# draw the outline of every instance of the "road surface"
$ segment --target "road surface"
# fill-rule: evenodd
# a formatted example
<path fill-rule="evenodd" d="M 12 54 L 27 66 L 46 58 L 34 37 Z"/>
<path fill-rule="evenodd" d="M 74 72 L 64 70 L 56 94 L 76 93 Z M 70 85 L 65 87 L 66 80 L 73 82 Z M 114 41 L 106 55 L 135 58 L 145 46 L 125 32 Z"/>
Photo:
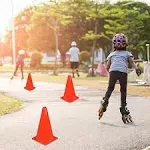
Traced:
<path fill-rule="evenodd" d="M 60 99 L 60 97 L 64 95 L 65 84 L 50 83 L 38 82 L 34 82 L 36 89 L 31 92 L 24 90 L 24 88 L 26 81 L 22 82 L 19 80 L 14 80 L 11 82 L 7 79 L 0 79 L 0 91 L 6 92 L 5 94 L 25 101 L 25 106 L 18 111 L 11 114 L 8 114 L 0 117 L 0 150 L 141 150 L 146 147 L 150 145 L 150 99 L 142 97 L 132 96 L 128 96 L 128 107 L 134 120 L 134 124 L 123 124 L 119 110 L 120 100 L 120 94 L 116 93 L 112 94 L 107 112 L 106 112 L 103 117 L 99 122 L 98 117 L 98 112 L 99 103 L 102 98 L 104 91 L 96 90 L 80 87 L 75 87 L 76 93 L 80 98 L 76 101 L 70 104 Z M 40 144 L 31 139 L 36 135 L 41 113 L 42 107 L 47 107 L 54 135 L 59 139 L 46 146 Z"/>

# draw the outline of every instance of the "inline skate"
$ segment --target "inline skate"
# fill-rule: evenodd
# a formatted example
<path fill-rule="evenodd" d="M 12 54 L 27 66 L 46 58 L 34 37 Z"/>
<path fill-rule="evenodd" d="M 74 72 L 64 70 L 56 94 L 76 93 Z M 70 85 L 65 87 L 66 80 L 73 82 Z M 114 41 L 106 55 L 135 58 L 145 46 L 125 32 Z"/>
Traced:
<path fill-rule="evenodd" d="M 108 103 L 108 99 L 104 97 L 102 101 L 101 102 L 100 107 L 98 113 L 99 111 L 99 120 L 102 118 L 103 114 L 106 110 L 109 102 Z"/>
<path fill-rule="evenodd" d="M 131 122 L 133 122 L 132 118 L 130 114 L 130 111 L 126 108 L 128 107 L 123 106 L 125 107 L 120 107 L 120 111 L 122 115 L 122 120 L 125 124 Z"/>

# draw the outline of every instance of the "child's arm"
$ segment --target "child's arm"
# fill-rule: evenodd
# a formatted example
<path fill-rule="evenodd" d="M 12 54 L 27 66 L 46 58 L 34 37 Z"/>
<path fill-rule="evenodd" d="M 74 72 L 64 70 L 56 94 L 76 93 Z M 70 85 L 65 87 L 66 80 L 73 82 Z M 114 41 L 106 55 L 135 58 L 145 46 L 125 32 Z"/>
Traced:
<path fill-rule="evenodd" d="M 79 62 L 81 62 L 80 50 L 78 48 L 78 54 Z"/>
<path fill-rule="evenodd" d="M 134 70 L 138 69 L 133 59 L 133 57 L 129 57 L 129 63 L 131 64 L 132 68 L 136 69 Z"/>
<path fill-rule="evenodd" d="M 68 58 L 70 62 L 71 55 L 70 48 L 66 53 L 68 57 Z"/>
<path fill-rule="evenodd" d="M 106 68 L 108 72 L 111 64 L 111 60 L 109 58 L 106 63 Z"/>
<path fill-rule="evenodd" d="M 132 57 L 129 57 L 129 63 L 131 64 L 132 68 L 134 68 L 136 71 L 136 73 L 138 76 L 141 75 L 141 71 L 136 65 Z"/>

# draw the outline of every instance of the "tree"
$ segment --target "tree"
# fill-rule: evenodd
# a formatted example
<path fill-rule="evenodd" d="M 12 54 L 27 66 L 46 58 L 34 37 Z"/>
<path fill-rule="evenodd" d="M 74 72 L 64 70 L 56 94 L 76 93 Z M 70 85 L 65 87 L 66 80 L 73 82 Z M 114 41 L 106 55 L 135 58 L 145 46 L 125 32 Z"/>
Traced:
<path fill-rule="evenodd" d="M 111 39 L 116 33 L 121 32 L 127 35 L 129 40 L 129 48 L 134 54 L 137 58 L 139 51 L 143 53 L 146 57 L 145 44 L 150 41 L 150 7 L 146 4 L 141 2 L 125 1 L 118 2 L 114 4 L 110 4 L 108 1 L 102 4 L 97 2 L 93 0 L 69 0 L 55 1 L 49 0 L 48 2 L 35 4 L 35 6 L 28 7 L 21 11 L 16 17 L 15 22 L 15 26 L 17 27 L 16 34 L 16 45 L 17 49 L 21 48 L 41 51 L 42 50 L 51 51 L 55 51 L 55 53 L 58 48 L 63 54 L 69 49 L 71 41 L 75 40 L 81 50 L 85 49 L 91 53 L 91 49 L 102 47 L 101 48 L 106 52 L 104 53 L 109 53 L 112 48 L 112 44 Z M 8 47 L 11 43 L 11 33 L 7 31 L 6 39 Z M 55 63 L 56 65 L 57 60 L 56 58 Z"/>
<path fill-rule="evenodd" d="M 88 40 L 92 41 L 93 45 L 92 43 L 92 54 L 91 52 L 92 58 L 92 74 L 90 75 L 95 76 L 94 71 L 94 54 L 96 47 L 97 47 L 101 46 L 97 43 L 98 40 L 102 38 L 107 39 L 109 38 L 104 34 L 103 29 L 103 27 L 101 31 L 101 28 L 99 26 L 100 22 L 103 21 L 105 15 L 104 15 L 106 11 L 104 6 L 106 5 L 104 4 L 99 4 L 96 0 L 96 2 L 91 1 L 90 4 L 90 9 L 87 9 L 87 20 L 91 21 L 93 22 L 94 20 L 94 28 L 91 29 L 93 30 L 89 30 L 88 33 L 87 32 L 83 38 L 84 39 L 90 41 Z"/>
<path fill-rule="evenodd" d="M 44 48 L 48 50 L 52 50 L 55 51 L 55 65 L 54 74 L 56 74 L 57 53 L 58 49 L 58 42 L 60 26 L 64 26 L 70 23 L 70 16 L 67 16 L 63 14 L 63 2 L 59 3 L 56 1 L 48 1 L 48 3 L 43 3 L 35 7 L 33 15 L 31 19 L 32 23 L 28 28 L 28 33 L 30 36 L 30 42 L 36 44 L 37 42 L 36 43 L 37 39 L 39 42 L 39 38 L 44 39 L 46 39 L 39 44 L 41 45 L 34 45 L 33 47 L 40 49 Z M 55 46 L 53 45 L 50 46 L 48 41 L 51 40 L 52 45 L 54 43 L 55 43 Z M 32 35 L 36 33 L 40 35 L 39 36 L 35 35 Z M 43 43 L 45 44 L 42 46 L 41 44 Z M 41 33 L 44 32 L 44 34 Z M 43 47 L 44 45 L 46 47 Z M 38 27 L 38 31 L 37 29 Z M 38 40 L 37 38 L 38 36 Z"/>
<path fill-rule="evenodd" d="M 111 14 L 107 17 L 105 26 L 106 34 L 111 37 L 115 34 L 119 32 L 126 34 L 129 40 L 129 45 L 128 49 L 132 51 L 132 53 L 134 53 L 136 59 L 138 56 L 138 52 L 144 50 L 143 45 L 145 45 L 144 43 L 149 39 L 147 29 L 150 29 L 150 27 L 147 23 L 149 19 L 149 11 L 150 7 L 146 4 L 145 3 L 128 1 L 122 1 L 124 2 L 119 2 L 111 6 L 110 13 Z"/>

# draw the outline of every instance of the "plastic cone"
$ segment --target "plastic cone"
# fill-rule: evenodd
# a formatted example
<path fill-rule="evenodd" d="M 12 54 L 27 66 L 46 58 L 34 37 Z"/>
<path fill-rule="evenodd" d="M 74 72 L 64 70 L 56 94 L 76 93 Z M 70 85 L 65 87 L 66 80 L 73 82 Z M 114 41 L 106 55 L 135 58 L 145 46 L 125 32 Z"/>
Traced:
<path fill-rule="evenodd" d="M 68 102 L 72 102 L 78 99 L 80 97 L 76 96 L 73 83 L 72 80 L 72 78 L 69 74 L 67 81 L 65 90 L 64 95 L 65 96 L 61 97 L 62 99 Z"/>
<path fill-rule="evenodd" d="M 27 81 L 26 86 L 27 87 L 24 87 L 26 90 L 31 91 L 35 89 L 34 85 L 33 84 L 31 74 L 29 72 Z"/>
<path fill-rule="evenodd" d="M 42 112 L 39 125 L 37 133 L 38 134 L 34 137 L 32 139 L 42 144 L 46 145 L 52 142 L 57 139 L 58 139 L 58 138 L 54 136 L 52 130 L 49 118 L 48 112 L 46 107 L 43 107 L 42 110 Z"/>

